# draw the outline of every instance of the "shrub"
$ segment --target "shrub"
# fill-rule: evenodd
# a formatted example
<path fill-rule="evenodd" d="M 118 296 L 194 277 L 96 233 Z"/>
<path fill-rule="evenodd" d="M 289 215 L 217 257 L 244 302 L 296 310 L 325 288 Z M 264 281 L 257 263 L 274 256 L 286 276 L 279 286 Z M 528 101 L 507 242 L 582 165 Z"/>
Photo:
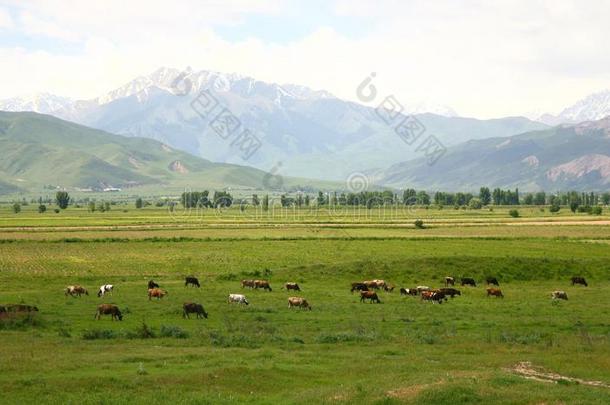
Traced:
<path fill-rule="evenodd" d="M 92 329 L 90 330 L 85 330 L 83 333 L 83 339 L 87 340 L 110 339 L 118 338 L 118 334 L 112 330 L 104 329 Z"/>
<path fill-rule="evenodd" d="M 550 212 L 552 213 L 556 213 L 560 211 L 560 207 L 559 204 L 553 204 L 550 208 Z"/>
<path fill-rule="evenodd" d="M 128 332 L 126 333 L 126 337 L 132 339 L 145 339 L 154 338 L 155 334 L 153 330 L 144 322 L 142 322 L 142 324 L 132 332 Z"/>
<path fill-rule="evenodd" d="M 60 213 L 60 209 L 56 209 L 58 208 L 54 209 L 54 212 L 57 213 L 55 214 Z"/>
<path fill-rule="evenodd" d="M 602 213 L 602 207 L 598 206 L 594 206 L 596 207 L 593 207 L 590 213 L 590 214 L 597 215 L 601 215 Z"/>
<path fill-rule="evenodd" d="M 520 217 L 519 216 L 519 211 L 516 209 L 512 209 L 509 211 L 509 215 L 514 218 Z"/>
<path fill-rule="evenodd" d="M 424 229 L 424 224 L 422 220 L 419 219 L 415 221 L 414 224 L 417 229 Z"/>
<path fill-rule="evenodd" d="M 13 212 L 16 214 L 20 213 L 21 211 L 21 205 L 18 203 L 14 203 L 12 207 Z"/>
<path fill-rule="evenodd" d="M 17 313 L 4 313 L 2 318 L 0 318 L 0 330 L 22 330 L 36 327 L 40 327 L 44 326 L 42 320 L 32 313 L 23 314 Z"/>
<path fill-rule="evenodd" d="M 168 337 L 184 339 L 189 337 L 189 336 L 188 332 L 178 326 L 170 325 L 162 325 L 160 329 L 160 331 L 159 335 L 162 337 Z"/>
<path fill-rule="evenodd" d="M 42 213 L 46 212 L 47 209 L 46 205 L 42 204 L 38 206 L 38 212 L 42 214 Z"/>

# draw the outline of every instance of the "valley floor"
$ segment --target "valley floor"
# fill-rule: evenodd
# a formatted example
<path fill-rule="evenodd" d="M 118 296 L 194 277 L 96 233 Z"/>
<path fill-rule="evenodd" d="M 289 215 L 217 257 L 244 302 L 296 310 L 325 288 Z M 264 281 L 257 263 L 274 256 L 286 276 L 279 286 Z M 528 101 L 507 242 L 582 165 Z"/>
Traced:
<path fill-rule="evenodd" d="M 41 310 L 33 317 L 0 321 L 0 403 L 7 403 L 360 403 L 610 403 L 610 248 L 610 226 L 590 223 L 590 216 L 562 216 L 562 225 L 510 226 L 520 221 L 547 222 L 546 217 L 511 219 L 499 212 L 470 217 L 467 213 L 431 214 L 426 229 L 414 229 L 409 218 L 396 219 L 397 226 L 378 221 L 323 221 L 326 225 L 283 220 L 238 222 L 229 212 L 201 223 L 185 222 L 172 228 L 159 209 L 136 213 L 112 212 L 107 216 L 77 212 L 46 215 L 34 222 L 35 214 L 0 216 L 0 304 L 27 303 Z M 474 277 L 480 284 L 476 287 L 457 287 L 463 294 L 441 305 L 399 295 L 398 287 L 439 286 L 446 275 Z M 349 291 L 351 282 L 380 277 L 397 286 L 395 292 L 379 292 L 381 304 L 360 303 L 358 295 Z M 116 303 L 123 311 L 124 321 L 93 320 L 98 303 Z M 182 302 L 201 302 L 209 314 L 209 319 L 182 319 Z M 268 278 L 274 290 L 270 292 L 241 289 L 240 279 Z M 488 274 L 498 277 L 505 298 L 486 298 L 484 279 Z M 160 301 L 148 301 L 146 283 L 152 278 L 170 293 Z M 287 296 L 302 295 L 314 306 L 311 312 L 288 308 Z M 62 292 L 69 284 L 82 284 L 91 295 L 73 299 Z M 228 293 L 246 293 L 250 306 L 228 305 Z M 94 291 L 106 282 L 116 286 L 113 295 L 99 299 Z M 201 289 L 183 287 L 185 275 L 196 275 L 202 283 Z M 529 371 L 560 376 L 556 382 L 530 378 Z M 280 288 L 287 281 L 299 282 L 303 292 L 290 293 Z M 560 289 L 568 293 L 569 301 L 551 301 L 550 292 Z M 573 274 L 587 277 L 588 287 L 569 285 Z"/>

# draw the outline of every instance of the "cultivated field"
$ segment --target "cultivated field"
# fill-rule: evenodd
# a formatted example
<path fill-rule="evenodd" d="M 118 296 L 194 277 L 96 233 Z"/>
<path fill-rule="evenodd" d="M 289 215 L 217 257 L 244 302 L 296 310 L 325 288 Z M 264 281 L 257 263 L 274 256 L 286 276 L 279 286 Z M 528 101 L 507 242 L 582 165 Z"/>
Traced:
<path fill-rule="evenodd" d="M 16 303 L 35 305 L 41 310 L 33 317 L 0 321 L 0 403 L 308 403 L 610 403 L 610 229 L 607 217 L 561 212 L 559 216 L 536 208 L 520 208 L 521 218 L 511 219 L 504 207 L 488 211 L 422 209 L 390 216 L 377 211 L 360 215 L 305 211 L 286 215 L 247 215 L 237 209 L 177 217 L 162 209 L 115 209 L 104 214 L 75 209 L 39 214 L 29 207 L 15 215 L 0 206 L 0 304 Z M 439 286 L 446 275 L 475 277 L 478 287 L 458 287 L 463 295 L 440 305 L 398 295 L 398 287 Z M 351 282 L 380 277 L 398 286 L 394 293 L 379 292 L 382 304 L 360 304 L 358 295 L 349 292 Z M 123 310 L 124 321 L 93 320 L 98 303 L 115 303 Z M 209 319 L 182 319 L 182 303 L 190 300 L 204 304 Z M 240 279 L 268 278 L 273 292 L 241 290 Z M 505 298 L 486 298 L 483 279 L 488 275 L 497 276 Z M 153 279 L 170 293 L 160 301 L 147 301 L 147 280 Z M 314 310 L 288 309 L 287 296 L 307 297 Z M 91 295 L 78 298 L 66 297 L 62 290 L 72 283 L 87 287 Z M 227 304 L 228 293 L 246 293 L 250 306 Z M 97 298 L 96 289 L 107 282 L 116 286 L 112 296 Z M 185 275 L 197 275 L 202 285 L 201 289 L 183 287 Z M 304 291 L 297 294 L 280 289 L 284 281 L 297 281 Z M 587 278 L 589 287 L 570 286 L 569 278 L 577 274 Z M 560 289 L 568 293 L 569 301 L 551 301 L 550 292 Z M 413 218 L 423 218 L 427 229 L 414 229 Z"/>

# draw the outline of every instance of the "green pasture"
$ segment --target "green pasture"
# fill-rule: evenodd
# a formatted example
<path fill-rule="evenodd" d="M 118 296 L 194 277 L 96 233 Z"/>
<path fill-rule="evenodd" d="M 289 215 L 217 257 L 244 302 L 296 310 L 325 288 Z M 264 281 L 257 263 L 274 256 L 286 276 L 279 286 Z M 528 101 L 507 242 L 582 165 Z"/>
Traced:
<path fill-rule="evenodd" d="M 554 383 L 525 379 L 512 371 L 516 364 L 527 361 L 541 370 L 587 381 L 610 382 L 610 249 L 601 235 L 588 234 L 606 226 L 579 227 L 566 225 L 566 233 L 578 228 L 582 234 L 570 238 L 535 236 L 470 238 L 457 234 L 450 238 L 382 238 L 382 227 L 374 228 L 380 238 L 367 236 L 336 238 L 324 234 L 301 239 L 267 239 L 254 232 L 248 238 L 188 239 L 147 239 L 164 230 L 139 230 L 137 236 L 118 229 L 123 239 L 69 239 L 70 233 L 59 229 L 43 241 L 6 239 L 0 246 L 0 303 L 28 303 L 41 309 L 32 319 L 13 319 L 0 323 L 0 403 L 344 403 L 610 403 L 610 389 L 564 380 Z M 474 288 L 461 288 L 463 295 L 440 305 L 380 291 L 381 304 L 360 303 L 357 294 L 349 293 L 350 282 L 381 277 L 398 287 L 439 286 L 446 275 L 475 277 L 480 283 L 489 274 L 499 279 L 506 298 L 486 298 L 484 283 Z M 297 281 L 314 310 L 305 311 L 287 308 L 288 293 L 280 288 L 285 281 Z M 124 311 L 124 321 L 94 320 L 95 307 L 101 302 L 115 303 Z M 181 303 L 191 300 L 202 303 L 210 316 L 206 320 L 182 319 Z M 271 281 L 273 292 L 241 290 L 239 281 L 244 278 L 265 278 Z M 146 282 L 152 278 L 170 293 L 160 301 L 146 299 Z M 68 284 L 83 284 L 91 294 L 80 298 L 65 297 L 62 290 Z M 226 303 L 227 294 L 245 292 L 251 304 L 246 307 Z M 96 298 L 96 289 L 107 282 L 117 286 L 112 296 Z M 203 288 L 184 288 L 185 275 L 199 276 Z M 567 291 L 569 301 L 553 302 L 549 295 L 555 288 Z M 570 286 L 571 275 L 585 275 L 590 287 Z M 535 228 L 553 230 L 563 225 Z"/>

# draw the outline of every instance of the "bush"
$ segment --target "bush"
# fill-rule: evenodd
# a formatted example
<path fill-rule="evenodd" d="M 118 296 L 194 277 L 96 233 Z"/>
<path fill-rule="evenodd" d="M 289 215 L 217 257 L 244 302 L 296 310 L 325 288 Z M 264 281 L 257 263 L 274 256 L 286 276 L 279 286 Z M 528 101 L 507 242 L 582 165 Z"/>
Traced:
<path fill-rule="evenodd" d="M 18 203 L 14 203 L 12 207 L 13 212 L 16 214 L 20 213 L 21 211 L 21 205 Z"/>
<path fill-rule="evenodd" d="M 468 206 L 472 209 L 481 209 L 483 205 L 480 199 L 476 198 L 472 198 L 469 202 Z"/>
<path fill-rule="evenodd" d="M 170 325 L 162 325 L 160 329 L 160 331 L 159 335 L 162 337 L 168 337 L 184 339 L 189 337 L 189 336 L 188 332 L 178 326 Z"/>
<path fill-rule="evenodd" d="M 23 313 L 3 313 L 4 317 L 0 318 L 0 330 L 23 330 L 36 327 L 40 327 L 44 326 L 42 320 L 33 313 L 21 314 Z"/>
<path fill-rule="evenodd" d="M 60 209 L 56 209 L 58 208 L 54 209 L 54 212 L 57 213 L 55 214 L 60 213 Z"/>
<path fill-rule="evenodd" d="M 519 211 L 515 209 L 511 209 L 509 212 L 509 215 L 514 218 L 520 217 L 519 216 Z"/>
<path fill-rule="evenodd" d="M 145 339 L 154 338 L 155 334 L 153 330 L 144 322 L 142 322 L 141 326 L 135 329 L 135 331 L 126 333 L 126 337 L 130 339 Z"/>
<path fill-rule="evenodd" d="M 601 215 L 602 213 L 602 207 L 598 206 L 592 207 L 591 214 L 596 215 Z"/>
<path fill-rule="evenodd" d="M 88 340 L 109 339 L 113 339 L 118 337 L 117 333 L 112 330 L 104 329 L 92 329 L 90 330 L 85 330 L 83 333 L 83 339 Z"/>
<path fill-rule="evenodd" d="M 556 213 L 560 211 L 560 207 L 559 204 L 553 204 L 550 208 L 550 212 L 552 213 Z"/>
<path fill-rule="evenodd" d="M 415 221 L 414 224 L 417 229 L 424 229 L 424 224 L 422 220 L 419 219 Z"/>
<path fill-rule="evenodd" d="M 46 205 L 42 204 L 38 206 L 38 212 L 42 214 L 42 213 L 46 212 L 47 208 Z"/>

